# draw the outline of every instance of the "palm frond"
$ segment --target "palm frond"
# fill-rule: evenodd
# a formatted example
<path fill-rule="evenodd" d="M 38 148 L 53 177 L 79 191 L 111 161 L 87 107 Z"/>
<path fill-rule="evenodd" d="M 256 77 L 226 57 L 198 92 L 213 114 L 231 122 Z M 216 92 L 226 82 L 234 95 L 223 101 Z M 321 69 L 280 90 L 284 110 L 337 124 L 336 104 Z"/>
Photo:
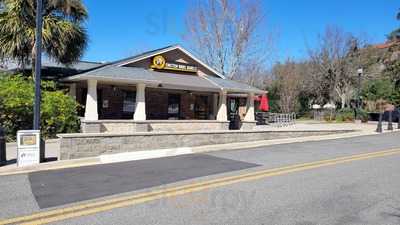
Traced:
<path fill-rule="evenodd" d="M 43 37 L 43 49 L 48 56 L 61 63 L 68 64 L 78 60 L 82 56 L 87 44 L 87 34 L 86 29 L 82 25 L 88 15 L 85 7 L 80 0 L 44 0 L 43 27 L 42 35 Z M 9 59 L 13 59 L 23 63 L 28 62 L 32 55 L 35 39 L 35 32 L 36 0 L 0 0 L 3 5 L 3 9 L 0 13 L 0 60 Z"/>

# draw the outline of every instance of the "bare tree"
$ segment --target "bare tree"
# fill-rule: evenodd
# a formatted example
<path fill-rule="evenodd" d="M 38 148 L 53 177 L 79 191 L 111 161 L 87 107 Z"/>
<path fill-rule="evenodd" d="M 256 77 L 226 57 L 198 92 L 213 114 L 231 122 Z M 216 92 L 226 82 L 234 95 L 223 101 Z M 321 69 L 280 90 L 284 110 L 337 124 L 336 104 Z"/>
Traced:
<path fill-rule="evenodd" d="M 268 77 L 268 72 L 264 65 L 261 65 L 255 62 L 249 62 L 240 67 L 234 78 L 236 80 L 242 81 L 248 84 L 261 89 L 265 88 L 265 87 L 264 80 L 265 82 L 267 75 Z"/>
<path fill-rule="evenodd" d="M 268 32 L 260 32 L 263 27 L 264 15 L 261 2 L 258 0 L 196 0 L 188 11 L 186 17 L 186 22 L 187 32 L 184 38 L 200 57 L 223 74 L 225 76 L 229 78 L 233 78 L 238 75 L 240 70 L 245 64 L 250 63 L 262 64 L 268 56 L 268 50 L 271 46 L 271 37 L 266 34 Z"/>
<path fill-rule="evenodd" d="M 283 64 L 276 64 L 274 67 L 272 72 L 274 76 L 275 82 L 277 82 L 279 93 L 278 92 L 279 98 L 279 104 L 281 111 L 285 113 L 294 112 L 298 103 L 298 98 L 301 88 L 302 82 L 302 78 L 300 64 L 297 64 L 289 59 Z"/>
<path fill-rule="evenodd" d="M 344 32 L 340 29 L 336 27 L 327 27 L 324 34 L 319 37 L 319 41 L 317 47 L 313 49 L 309 49 L 310 60 L 313 67 L 311 76 L 319 83 L 319 87 L 325 90 L 326 96 L 325 101 L 332 102 L 339 98 L 339 100 L 343 109 L 348 103 L 353 95 L 354 89 L 355 77 L 356 73 L 354 71 L 356 60 L 352 60 L 356 55 L 349 55 L 357 51 L 358 45 L 358 40 L 350 34 Z"/>

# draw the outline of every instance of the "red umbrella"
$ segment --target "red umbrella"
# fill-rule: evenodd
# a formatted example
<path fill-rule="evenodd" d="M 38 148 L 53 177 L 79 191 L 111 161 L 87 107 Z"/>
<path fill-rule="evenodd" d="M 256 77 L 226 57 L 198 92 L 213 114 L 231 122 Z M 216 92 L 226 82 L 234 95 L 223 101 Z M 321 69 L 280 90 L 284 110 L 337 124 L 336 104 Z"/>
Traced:
<path fill-rule="evenodd" d="M 269 103 L 268 96 L 265 94 L 263 94 L 260 101 L 261 101 L 260 104 L 259 109 L 262 111 L 269 111 Z"/>

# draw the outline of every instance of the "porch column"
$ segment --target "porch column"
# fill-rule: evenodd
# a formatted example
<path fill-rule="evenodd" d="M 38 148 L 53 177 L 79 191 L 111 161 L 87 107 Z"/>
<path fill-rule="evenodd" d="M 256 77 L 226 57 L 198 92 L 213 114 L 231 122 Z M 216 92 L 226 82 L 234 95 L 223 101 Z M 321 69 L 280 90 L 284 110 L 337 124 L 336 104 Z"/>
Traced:
<path fill-rule="evenodd" d="M 219 104 L 217 116 L 217 120 L 220 121 L 226 121 L 228 120 L 227 115 L 227 108 L 226 104 L 227 98 L 227 93 L 228 92 L 224 91 L 220 93 Z"/>
<path fill-rule="evenodd" d="M 88 80 L 87 83 L 87 94 L 85 112 L 85 120 L 98 120 L 98 115 L 97 96 L 97 80 Z"/>
<path fill-rule="evenodd" d="M 218 110 L 218 104 L 219 106 L 218 98 L 218 94 L 213 94 L 213 119 L 216 119 L 217 118 Z"/>
<path fill-rule="evenodd" d="M 137 121 L 141 121 L 146 120 L 146 116 L 145 101 L 145 84 L 141 83 L 136 85 L 136 104 L 134 116 L 134 120 Z"/>
<path fill-rule="evenodd" d="M 252 122 L 255 121 L 254 108 L 254 93 L 249 93 L 247 99 L 247 110 L 246 114 L 244 118 L 244 121 Z"/>
<path fill-rule="evenodd" d="M 76 99 L 76 83 L 71 83 L 69 86 L 69 95 L 75 99 Z"/>

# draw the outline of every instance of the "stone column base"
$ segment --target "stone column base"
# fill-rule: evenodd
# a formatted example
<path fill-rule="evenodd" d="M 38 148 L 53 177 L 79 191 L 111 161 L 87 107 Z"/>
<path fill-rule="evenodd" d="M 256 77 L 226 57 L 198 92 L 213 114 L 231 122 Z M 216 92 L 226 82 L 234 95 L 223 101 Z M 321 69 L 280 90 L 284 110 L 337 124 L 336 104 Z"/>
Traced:
<path fill-rule="evenodd" d="M 229 121 L 225 122 L 221 122 L 220 125 L 221 123 L 221 130 L 229 130 Z"/>
<path fill-rule="evenodd" d="M 253 130 L 256 125 L 256 121 L 241 121 L 241 125 L 240 130 Z"/>
<path fill-rule="evenodd" d="M 82 133 L 101 133 L 101 124 L 99 123 L 94 123 L 86 122 L 82 121 L 81 124 L 81 129 Z"/>
<path fill-rule="evenodd" d="M 135 132 L 148 132 L 149 130 L 149 124 L 147 123 L 136 123 L 135 126 Z"/>

